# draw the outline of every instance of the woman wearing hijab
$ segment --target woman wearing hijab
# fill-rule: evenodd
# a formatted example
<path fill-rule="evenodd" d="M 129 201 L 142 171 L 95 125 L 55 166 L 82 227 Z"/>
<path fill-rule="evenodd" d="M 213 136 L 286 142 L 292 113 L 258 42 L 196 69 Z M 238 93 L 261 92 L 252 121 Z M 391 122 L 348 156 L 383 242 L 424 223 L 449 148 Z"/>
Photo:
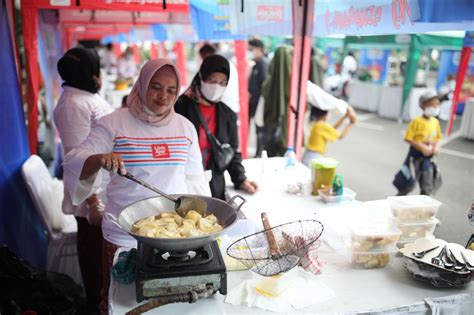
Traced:
<path fill-rule="evenodd" d="M 91 128 L 96 125 L 99 119 L 113 111 L 112 107 L 101 97 L 97 93 L 101 86 L 100 73 L 100 59 L 95 50 L 78 47 L 69 50 L 57 63 L 58 72 L 63 80 L 63 92 L 54 111 L 54 121 L 59 133 L 65 154 L 81 144 L 89 133 Z M 98 306 L 102 281 L 101 268 L 97 268 L 101 261 L 102 255 L 102 238 L 101 223 L 103 207 L 101 192 L 100 188 L 91 191 L 86 201 L 73 207 L 70 194 L 65 190 L 63 202 L 63 213 L 72 214 L 76 217 L 78 229 L 77 237 L 78 257 L 86 295 L 90 304 Z"/>
<path fill-rule="evenodd" d="M 116 216 L 128 205 L 136 201 L 156 196 L 153 192 L 117 174 L 117 170 L 121 175 L 127 171 L 168 194 L 187 193 L 206 194 L 208 190 L 204 175 L 196 131 L 189 121 L 174 111 L 173 106 L 176 100 L 180 85 L 180 77 L 176 68 L 170 61 L 163 59 L 155 59 L 146 63 L 141 70 L 140 74 L 127 99 L 128 107 L 120 109 L 102 119 L 92 129 L 86 140 L 77 148 L 71 151 L 65 158 L 65 172 L 70 175 L 65 184 L 73 197 L 73 203 L 82 202 L 83 197 L 93 188 L 98 179 L 98 172 L 101 168 L 111 171 L 109 184 L 107 188 L 107 200 L 105 211 Z M 102 220 L 103 241 L 103 262 L 104 279 L 101 312 L 107 309 L 107 294 L 110 281 L 110 269 L 115 251 L 119 246 L 136 247 L 136 240 L 107 220 Z"/>
<path fill-rule="evenodd" d="M 219 55 L 211 55 L 204 59 L 199 71 L 194 78 L 189 88 L 178 100 L 175 106 L 176 112 L 188 118 L 193 124 L 198 133 L 199 139 L 199 144 L 203 158 L 202 162 L 206 170 L 212 170 L 212 178 L 210 182 L 210 187 L 213 197 L 225 200 L 225 186 L 224 171 L 228 171 L 236 189 L 243 189 L 250 193 L 254 193 L 258 188 L 255 182 L 248 180 L 245 175 L 245 170 L 242 164 L 242 159 L 239 149 L 237 126 L 237 115 L 225 104 L 221 100 L 227 86 L 230 72 L 229 63 L 225 58 Z M 222 144 L 228 144 L 232 147 L 234 154 L 230 162 L 225 170 L 219 169 L 216 163 L 212 152 L 212 148 L 204 126 L 202 125 L 199 114 L 201 114 L 211 134 Z"/>

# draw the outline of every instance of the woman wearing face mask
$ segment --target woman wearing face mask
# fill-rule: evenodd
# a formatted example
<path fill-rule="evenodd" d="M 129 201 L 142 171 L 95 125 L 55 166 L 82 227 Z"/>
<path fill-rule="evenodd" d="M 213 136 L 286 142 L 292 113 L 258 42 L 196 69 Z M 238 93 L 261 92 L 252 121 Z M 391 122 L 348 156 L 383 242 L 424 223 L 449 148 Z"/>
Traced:
<path fill-rule="evenodd" d="M 441 185 L 440 175 L 434 157 L 439 154 L 440 150 L 441 132 L 439 121 L 436 117 L 439 115 L 440 103 L 438 96 L 435 91 L 428 91 L 420 97 L 420 106 L 423 111 L 423 115 L 415 118 L 409 124 L 405 136 L 405 141 L 409 143 L 410 147 L 408 155 L 408 159 L 413 161 L 415 176 L 419 183 L 420 187 L 420 194 L 425 195 L 433 195 Z M 399 191 L 399 195 L 406 195 L 409 191 Z M 410 191 L 414 187 L 409 187 Z"/>
<path fill-rule="evenodd" d="M 63 81 L 63 91 L 54 111 L 54 121 L 59 133 L 65 154 L 79 146 L 89 133 L 91 128 L 98 123 L 100 118 L 112 112 L 113 108 L 101 97 L 97 93 L 101 86 L 100 73 L 100 58 L 94 50 L 78 47 L 68 50 L 65 54 L 57 63 L 57 69 Z M 101 226 L 104 195 L 104 189 L 99 188 L 90 192 L 90 196 L 83 203 L 73 206 L 70 194 L 65 191 L 62 207 L 65 214 L 74 214 L 78 227 L 77 239 L 78 257 L 85 290 L 89 304 L 98 307 L 101 285 L 101 268 L 97 268 L 101 261 L 102 255 L 102 235 Z M 105 180 L 101 186 L 105 187 L 107 180 Z"/>
<path fill-rule="evenodd" d="M 223 171 L 218 168 L 213 156 L 211 144 L 199 116 L 199 112 L 205 121 L 210 132 L 218 139 L 220 143 L 226 143 L 231 146 L 234 152 L 233 158 L 226 169 L 229 173 L 236 189 L 242 189 L 250 193 L 256 192 L 258 188 L 256 183 L 247 179 L 245 175 L 245 170 L 242 164 L 242 158 L 239 150 L 237 121 L 237 117 L 235 113 L 221 101 L 222 96 L 227 86 L 229 75 L 229 62 L 223 57 L 219 55 L 211 55 L 204 59 L 199 71 L 194 78 L 189 88 L 178 100 L 175 106 L 176 112 L 188 118 L 194 125 L 198 133 L 203 165 L 206 170 L 212 170 L 212 178 L 210 185 L 212 196 L 221 199 L 225 199 L 225 183 Z"/>
<path fill-rule="evenodd" d="M 128 172 L 169 194 L 184 194 L 188 193 L 210 195 L 209 189 L 205 180 L 198 140 L 194 127 L 187 119 L 175 113 L 173 106 L 177 98 L 180 85 L 179 73 L 170 61 L 163 59 L 154 59 L 145 64 L 127 99 L 127 108 L 120 109 L 102 119 L 92 129 L 85 141 L 66 156 L 64 168 L 69 180 L 65 181 L 65 185 L 73 197 L 73 202 L 81 202 L 83 198 L 94 186 L 100 169 L 111 171 L 109 183 L 107 187 L 107 200 L 105 211 L 118 217 L 123 208 L 134 202 L 152 197 L 157 197 L 155 193 L 119 175 Z M 104 253 L 102 263 L 104 279 L 101 312 L 107 309 L 107 295 L 110 278 L 110 270 L 115 251 L 119 246 L 136 247 L 136 240 L 107 220 L 102 220 L 102 230 L 104 239 L 103 248 Z"/>

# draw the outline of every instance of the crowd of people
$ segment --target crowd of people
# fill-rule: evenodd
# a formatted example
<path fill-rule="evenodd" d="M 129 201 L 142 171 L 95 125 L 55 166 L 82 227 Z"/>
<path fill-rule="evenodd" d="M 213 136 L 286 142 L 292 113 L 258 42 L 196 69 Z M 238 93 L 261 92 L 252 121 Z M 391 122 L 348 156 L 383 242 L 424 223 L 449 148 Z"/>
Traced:
<path fill-rule="evenodd" d="M 118 61 L 109 45 L 102 63 L 107 73 L 115 73 L 124 80 L 136 78 L 130 94 L 123 99 L 122 108 L 115 110 L 97 94 L 102 84 L 99 56 L 94 50 L 80 47 L 71 49 L 58 61 L 57 68 L 63 82 L 63 91 L 54 112 L 54 118 L 64 149 L 64 173 L 65 195 L 62 211 L 76 216 L 78 224 L 78 253 L 85 290 L 90 303 L 100 306 L 101 313 L 108 309 L 107 294 L 113 257 L 117 247 L 135 247 L 136 241 L 115 225 L 101 218 L 104 211 L 118 216 L 122 209 L 133 202 L 154 196 L 152 192 L 124 178 L 128 172 L 170 194 L 200 194 L 226 200 L 224 172 L 228 172 L 235 187 L 252 194 L 259 190 L 258 183 L 246 176 L 239 147 L 238 124 L 238 74 L 235 65 L 217 52 L 216 46 L 205 44 L 198 50 L 203 61 L 188 88 L 181 94 L 181 75 L 172 61 L 165 59 L 148 60 L 139 70 L 133 59 L 133 50 L 127 48 Z M 284 45 L 276 49 L 271 60 L 267 60 L 264 42 L 253 38 L 248 44 L 248 59 L 253 61 L 249 74 L 249 120 L 256 125 L 256 158 L 266 149 L 269 156 L 282 156 L 287 149 L 288 106 L 293 48 Z M 318 52 L 313 51 L 307 94 L 310 128 L 305 145 L 303 163 L 309 165 L 311 160 L 325 155 L 328 142 L 344 139 L 356 121 L 356 114 L 353 108 L 324 88 Z M 423 95 L 420 103 L 424 115 L 410 122 L 405 138 L 410 147 L 406 163 L 415 163 L 415 178 L 419 181 L 422 193 L 430 194 L 440 186 L 433 156 L 439 154 L 440 129 L 436 117 L 439 110 L 439 100 L 436 94 Z M 355 58 L 349 54 L 350 59 L 343 63 L 343 74 L 350 77 L 356 69 Z M 338 113 L 340 118 L 334 125 L 327 122 L 330 111 Z M 400 194 L 406 194 L 414 187 L 411 180 L 410 185 L 400 186 Z M 205 175 L 205 171 L 211 172 L 210 181 Z"/>

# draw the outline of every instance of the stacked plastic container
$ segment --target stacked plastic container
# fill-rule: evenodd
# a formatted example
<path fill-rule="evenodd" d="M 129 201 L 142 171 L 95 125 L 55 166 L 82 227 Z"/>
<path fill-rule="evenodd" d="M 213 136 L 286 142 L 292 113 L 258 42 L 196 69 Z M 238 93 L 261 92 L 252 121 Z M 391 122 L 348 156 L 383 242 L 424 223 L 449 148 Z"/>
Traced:
<path fill-rule="evenodd" d="M 358 225 L 352 228 L 351 237 L 351 249 L 352 251 L 351 262 L 354 267 L 368 269 L 385 267 L 386 265 L 390 264 L 398 250 L 396 245 L 402 232 L 391 222 L 376 222 L 360 225 Z"/>
<path fill-rule="evenodd" d="M 432 238 L 435 229 L 439 221 L 436 217 L 438 210 L 442 203 L 431 197 L 423 195 L 415 195 L 411 196 L 389 197 L 388 200 L 391 209 L 392 219 L 394 223 L 402 232 L 397 245 L 401 248 L 407 243 L 411 243 L 421 238 Z"/>

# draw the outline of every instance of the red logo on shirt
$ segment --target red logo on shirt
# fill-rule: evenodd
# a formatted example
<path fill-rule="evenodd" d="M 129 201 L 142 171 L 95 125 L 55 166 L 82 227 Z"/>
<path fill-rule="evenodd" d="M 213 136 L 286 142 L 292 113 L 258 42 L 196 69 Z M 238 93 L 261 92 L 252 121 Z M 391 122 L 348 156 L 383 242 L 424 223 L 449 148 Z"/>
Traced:
<path fill-rule="evenodd" d="M 154 144 L 152 145 L 151 145 L 153 157 L 156 158 L 168 158 L 170 157 L 170 153 L 169 148 L 167 144 Z"/>

